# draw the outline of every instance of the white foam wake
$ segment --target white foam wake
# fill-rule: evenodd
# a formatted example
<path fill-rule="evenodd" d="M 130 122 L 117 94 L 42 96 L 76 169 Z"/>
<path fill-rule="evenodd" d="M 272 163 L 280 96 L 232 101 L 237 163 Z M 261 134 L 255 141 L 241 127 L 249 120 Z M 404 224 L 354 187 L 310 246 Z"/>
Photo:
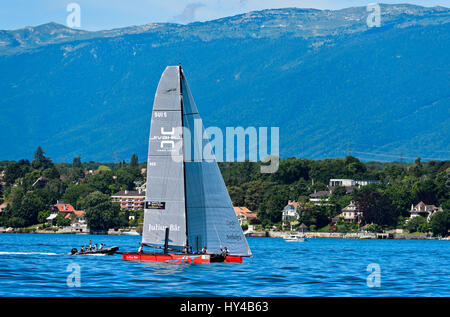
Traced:
<path fill-rule="evenodd" d="M 37 252 L 36 252 L 0 252 L 0 255 L 58 255 L 55 253 Z"/>

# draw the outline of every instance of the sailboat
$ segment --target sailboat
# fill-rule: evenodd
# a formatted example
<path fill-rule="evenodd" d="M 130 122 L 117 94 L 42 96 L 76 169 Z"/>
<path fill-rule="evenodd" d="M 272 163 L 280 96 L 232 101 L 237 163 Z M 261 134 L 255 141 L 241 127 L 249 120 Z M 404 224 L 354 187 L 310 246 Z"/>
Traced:
<path fill-rule="evenodd" d="M 159 82 L 154 101 L 150 129 L 147 168 L 147 186 L 144 210 L 144 220 L 141 247 L 137 252 L 122 253 L 123 260 L 152 261 L 182 263 L 243 262 L 243 258 L 251 256 L 251 252 L 238 220 L 208 139 L 181 65 L 166 67 Z"/>

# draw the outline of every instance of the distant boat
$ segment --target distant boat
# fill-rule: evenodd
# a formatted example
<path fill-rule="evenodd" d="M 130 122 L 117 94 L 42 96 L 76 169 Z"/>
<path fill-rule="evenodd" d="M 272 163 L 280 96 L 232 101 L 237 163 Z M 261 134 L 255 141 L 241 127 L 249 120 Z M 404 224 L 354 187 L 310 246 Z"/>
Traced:
<path fill-rule="evenodd" d="M 155 261 L 181 263 L 242 262 L 244 257 L 252 255 L 234 211 L 233 206 L 214 156 L 208 139 L 203 138 L 204 128 L 181 66 L 168 66 L 163 73 L 158 85 L 154 102 L 151 123 L 147 167 L 147 187 L 144 210 L 144 221 L 141 246 L 153 248 L 153 252 L 143 252 L 142 247 L 136 252 L 123 253 L 123 260 Z M 200 138 L 196 140 L 194 128 L 200 130 Z"/>
<path fill-rule="evenodd" d="M 292 234 L 288 236 L 283 238 L 286 242 L 303 242 L 307 241 L 304 237 L 303 235 Z"/>
<path fill-rule="evenodd" d="M 129 230 L 131 231 L 126 231 L 122 232 L 122 235 L 130 235 L 135 236 L 140 235 L 137 231 L 133 230 Z"/>
<path fill-rule="evenodd" d="M 370 235 L 366 232 L 360 232 L 359 237 L 359 239 L 371 239 L 376 238 L 372 235 Z"/>

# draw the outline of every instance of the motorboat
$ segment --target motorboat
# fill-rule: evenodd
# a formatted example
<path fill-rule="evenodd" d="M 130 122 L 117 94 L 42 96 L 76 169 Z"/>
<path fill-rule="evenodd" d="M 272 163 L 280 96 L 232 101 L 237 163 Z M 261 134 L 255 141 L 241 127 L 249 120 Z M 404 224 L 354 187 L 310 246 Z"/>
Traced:
<path fill-rule="evenodd" d="M 283 238 L 286 242 L 303 242 L 307 241 L 304 237 L 303 235 L 296 234 L 292 234 L 288 236 Z"/>
<path fill-rule="evenodd" d="M 113 246 L 113 247 L 94 249 L 87 249 L 83 251 L 79 251 L 75 248 L 74 247 L 71 251 L 72 256 L 73 255 L 112 255 L 120 248 L 116 246 Z"/>

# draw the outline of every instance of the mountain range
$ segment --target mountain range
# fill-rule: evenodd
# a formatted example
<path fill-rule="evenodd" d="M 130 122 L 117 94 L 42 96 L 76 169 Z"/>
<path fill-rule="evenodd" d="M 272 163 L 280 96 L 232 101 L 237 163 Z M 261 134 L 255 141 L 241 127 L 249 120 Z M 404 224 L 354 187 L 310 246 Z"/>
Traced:
<path fill-rule="evenodd" d="M 161 73 L 167 65 L 182 65 L 205 126 L 230 127 L 280 127 L 280 157 L 293 156 L 320 159 L 351 154 L 365 160 L 392 161 L 402 159 L 410 162 L 419 156 L 424 160 L 450 158 L 450 9 L 442 7 L 423 7 L 411 5 L 385 5 L 381 4 L 381 27 L 369 27 L 366 21 L 369 13 L 364 6 L 333 11 L 295 8 L 263 10 L 210 21 L 186 24 L 162 23 L 93 32 L 70 28 L 54 23 L 0 32 L 0 160 L 30 158 L 39 144 L 54 161 L 71 161 L 74 156 L 81 156 L 82 160 L 117 162 L 137 153 L 142 162 L 146 160 L 150 117 L 154 96 Z"/>

